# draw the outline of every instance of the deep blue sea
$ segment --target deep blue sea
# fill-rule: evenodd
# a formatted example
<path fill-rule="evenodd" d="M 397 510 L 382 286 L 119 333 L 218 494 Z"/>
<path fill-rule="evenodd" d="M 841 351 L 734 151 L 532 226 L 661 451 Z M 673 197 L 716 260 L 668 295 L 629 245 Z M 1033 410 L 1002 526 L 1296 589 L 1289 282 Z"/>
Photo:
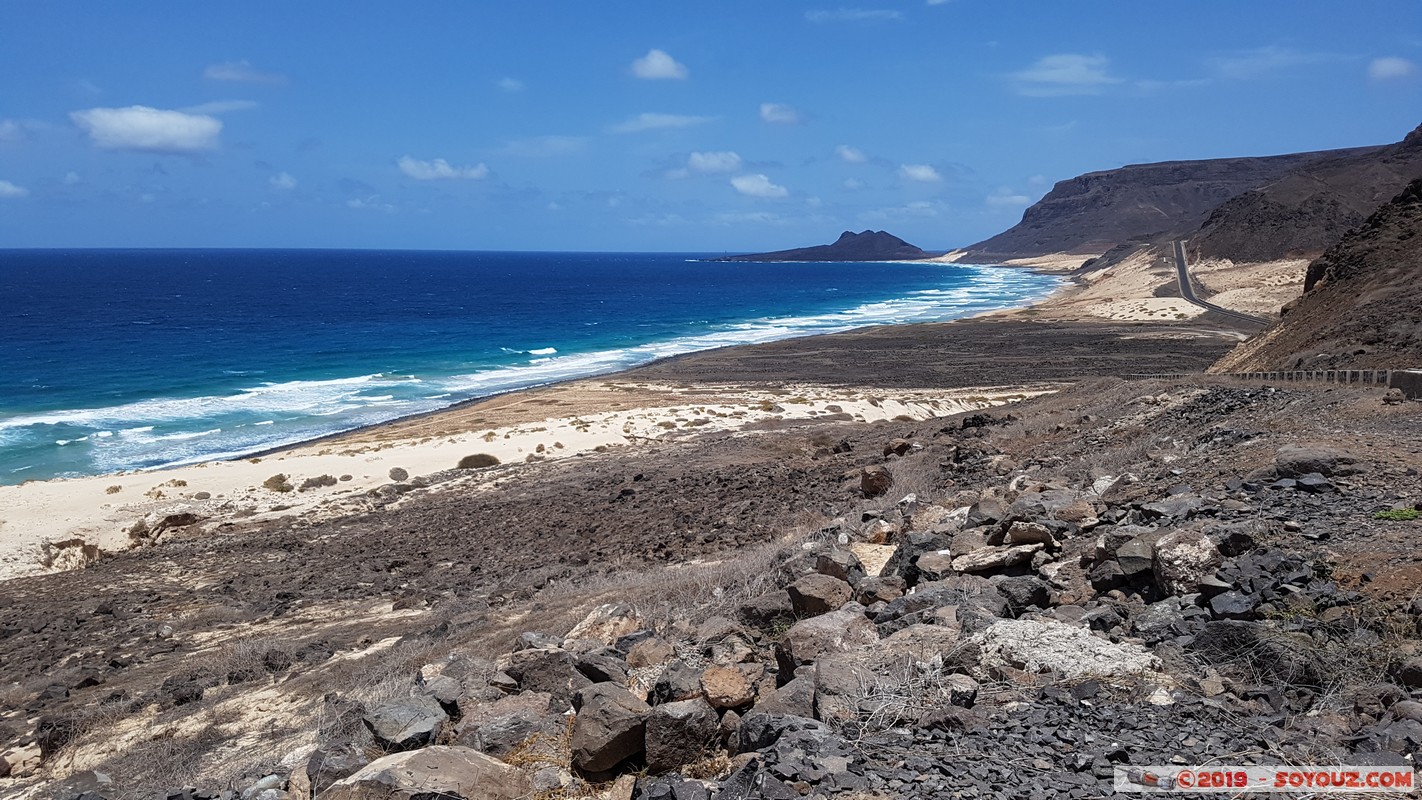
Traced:
<path fill-rule="evenodd" d="M 76 251 L 0 251 L 0 483 L 164 466 L 230 457 L 441 407 L 473 397 L 625 368 L 677 353 L 882 324 L 948 319 L 1028 302 L 1054 289 L 1057 280 L 1018 269 L 922 263 L 718 263 L 694 254 L 524 253 L 400 251 L 84 250 Z"/>

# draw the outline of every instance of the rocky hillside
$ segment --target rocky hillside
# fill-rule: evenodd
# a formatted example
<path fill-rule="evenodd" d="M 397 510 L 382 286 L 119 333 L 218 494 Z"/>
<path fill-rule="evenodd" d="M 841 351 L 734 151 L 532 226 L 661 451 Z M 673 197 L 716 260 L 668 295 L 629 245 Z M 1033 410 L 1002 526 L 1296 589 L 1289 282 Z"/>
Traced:
<path fill-rule="evenodd" d="M 1422 740 L 1422 602 L 1415 601 L 1419 415 L 1359 389 L 1281 389 L 1104 380 L 998 412 L 883 425 L 833 425 L 589 457 L 575 469 L 551 463 L 501 466 L 501 490 L 483 499 L 467 485 L 413 492 L 378 516 L 155 544 L 76 572 L 0 584 L 0 792 L 5 798 L 245 800 L 782 798 L 1110 797 L 1116 767 L 1172 763 L 1378 764 L 1411 770 Z M 594 540 L 565 516 L 578 508 L 605 532 Z M 499 506 L 487 517 L 462 512 L 469 500 Z"/>
<path fill-rule="evenodd" d="M 1214 366 L 1213 371 L 1244 371 L 1307 368 L 1387 368 L 1422 365 L 1422 302 L 1416 289 L 1422 281 L 1422 199 L 1422 179 L 1418 179 L 1308 267 L 1303 297 L 1286 309 L 1284 317 L 1275 326 L 1238 347 Z"/>
<path fill-rule="evenodd" d="M 865 231 L 857 233 L 845 230 L 833 244 L 756 254 L 726 257 L 718 261 L 792 261 L 847 262 L 893 260 L 915 260 L 930 257 L 925 251 L 885 231 Z"/>
<path fill-rule="evenodd" d="M 1058 253 L 1101 254 L 1122 243 L 1186 235 L 1195 230 L 1219 205 L 1243 193 L 1278 181 L 1290 174 L 1320 161 L 1365 158 L 1384 149 L 1377 146 L 1352 149 L 1252 158 L 1238 158 L 1152 163 L 1090 173 L 1057 183 L 1047 195 L 1025 211 L 1022 222 L 1007 231 L 966 248 L 969 260 L 1002 260 Z"/>
<path fill-rule="evenodd" d="M 1293 257 L 1312 257 L 1323 252 L 1414 179 L 1422 177 L 1422 126 L 1394 145 L 1344 153 L 1303 164 L 1282 179 L 1231 198 L 1213 211 L 1198 232 L 1190 237 L 1191 254 L 1200 259 L 1225 258 L 1235 261 L 1261 262 Z"/>

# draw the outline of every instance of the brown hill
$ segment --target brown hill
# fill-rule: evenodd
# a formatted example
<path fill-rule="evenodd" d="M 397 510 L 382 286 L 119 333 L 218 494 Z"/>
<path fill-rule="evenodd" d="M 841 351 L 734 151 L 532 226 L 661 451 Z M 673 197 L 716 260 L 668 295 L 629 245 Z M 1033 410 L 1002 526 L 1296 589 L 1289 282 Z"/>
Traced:
<path fill-rule="evenodd" d="M 1422 282 L 1422 181 L 1414 181 L 1308 267 L 1304 293 L 1274 326 L 1240 345 L 1211 368 L 1214 372 L 1330 368 L 1388 368 L 1422 366 L 1422 295 L 1417 288 Z"/>
<path fill-rule="evenodd" d="M 1262 262 L 1287 258 L 1318 256 L 1414 179 L 1422 176 L 1422 126 L 1395 145 L 1349 152 L 1299 165 L 1293 172 L 1272 183 L 1235 196 L 1217 207 L 1190 240 L 1190 249 L 1196 258 L 1227 258 L 1234 261 Z"/>
<path fill-rule="evenodd" d="M 1022 221 L 1011 229 L 967 248 L 966 260 L 1003 260 L 1056 253 L 1101 254 L 1123 243 L 1178 238 L 1196 230 L 1220 204 L 1243 193 L 1277 181 L 1315 162 L 1343 158 L 1363 158 L 1383 147 L 1360 148 L 1262 157 L 1162 162 L 1089 173 L 1057 183 L 1051 191 L 1024 213 Z"/>
<path fill-rule="evenodd" d="M 887 232 L 866 230 L 858 234 L 845 230 L 833 244 L 756 254 L 725 257 L 716 261 L 797 261 L 842 262 L 895 260 L 915 260 L 930 257 L 925 251 Z"/>

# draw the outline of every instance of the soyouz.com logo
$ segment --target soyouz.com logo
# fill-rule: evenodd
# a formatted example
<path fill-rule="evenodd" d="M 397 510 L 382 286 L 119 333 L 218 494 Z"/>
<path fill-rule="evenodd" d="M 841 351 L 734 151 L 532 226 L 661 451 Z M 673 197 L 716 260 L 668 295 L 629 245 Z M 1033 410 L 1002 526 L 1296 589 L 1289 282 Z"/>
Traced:
<path fill-rule="evenodd" d="M 1300 792 L 1409 793 L 1414 791 L 1417 780 L 1411 767 L 1340 766 L 1171 766 L 1117 766 L 1114 771 L 1114 789 L 1119 792 L 1168 792 L 1177 793 Z"/>

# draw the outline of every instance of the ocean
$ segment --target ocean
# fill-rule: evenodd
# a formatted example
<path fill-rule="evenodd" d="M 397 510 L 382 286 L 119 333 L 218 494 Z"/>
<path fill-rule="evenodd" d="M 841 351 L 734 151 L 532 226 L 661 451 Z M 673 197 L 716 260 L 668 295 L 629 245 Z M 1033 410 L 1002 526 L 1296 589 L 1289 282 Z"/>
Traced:
<path fill-rule="evenodd" d="M 1018 269 L 923 263 L 757 263 L 704 261 L 705 254 L 523 253 L 413 251 L 211 250 L 0 250 L 0 484 L 176 465 L 238 456 L 510 390 L 618 370 L 684 352 L 876 325 L 950 319 L 1026 303 L 1050 293 L 1059 280 Z"/>

